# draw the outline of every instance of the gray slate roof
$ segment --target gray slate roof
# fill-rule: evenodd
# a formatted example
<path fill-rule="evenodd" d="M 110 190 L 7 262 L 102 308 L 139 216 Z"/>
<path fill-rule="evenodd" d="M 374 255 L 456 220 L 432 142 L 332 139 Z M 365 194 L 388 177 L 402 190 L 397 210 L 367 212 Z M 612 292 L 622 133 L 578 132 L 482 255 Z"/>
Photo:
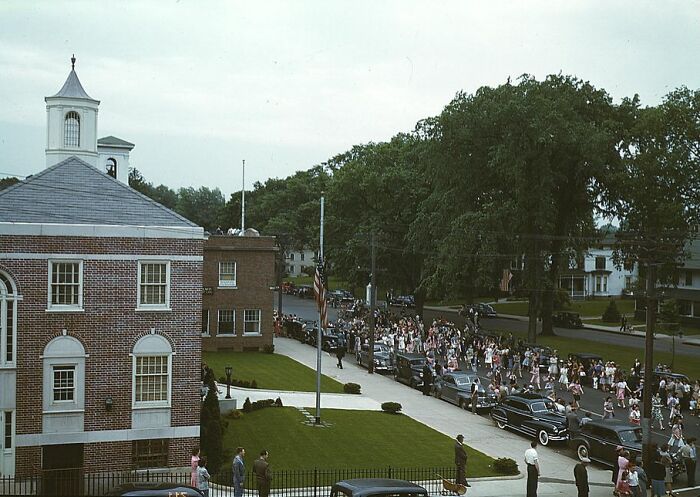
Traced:
<path fill-rule="evenodd" d="M 197 225 L 76 157 L 71 157 L 0 192 L 0 222 L 97 225 L 193 227 Z"/>
<path fill-rule="evenodd" d="M 111 135 L 110 136 L 104 137 L 97 140 L 98 145 L 114 146 L 121 147 L 128 147 L 132 148 L 135 146 L 134 144 Z"/>
<path fill-rule="evenodd" d="M 85 99 L 93 101 L 96 101 L 88 95 L 82 86 L 74 69 L 72 69 L 67 79 L 59 92 L 52 96 L 46 98 L 54 98 L 59 97 L 70 98 Z"/>

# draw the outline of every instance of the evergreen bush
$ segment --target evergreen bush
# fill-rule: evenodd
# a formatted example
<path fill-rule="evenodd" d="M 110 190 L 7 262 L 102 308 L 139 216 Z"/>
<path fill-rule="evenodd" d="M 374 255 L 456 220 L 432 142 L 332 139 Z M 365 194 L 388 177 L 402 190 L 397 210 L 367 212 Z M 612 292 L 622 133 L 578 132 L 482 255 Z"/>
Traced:
<path fill-rule="evenodd" d="M 516 475 L 519 473 L 518 466 L 515 460 L 508 458 L 499 458 L 494 461 L 493 467 L 495 471 L 501 474 L 506 475 Z"/>
<path fill-rule="evenodd" d="M 355 383 L 344 383 L 343 388 L 344 392 L 350 394 L 360 394 L 361 392 L 361 387 L 359 384 Z"/>
<path fill-rule="evenodd" d="M 381 409 L 385 412 L 393 414 L 398 414 L 400 410 L 401 412 L 402 407 L 400 403 L 394 402 L 385 402 L 381 404 Z"/>
<path fill-rule="evenodd" d="M 222 444 L 223 434 L 223 430 L 217 393 L 212 381 L 209 389 L 202 406 L 200 422 L 200 436 L 201 452 L 208 458 L 207 468 L 213 474 L 217 473 L 223 461 L 223 448 Z"/>
<path fill-rule="evenodd" d="M 244 402 L 242 410 L 247 413 L 248 413 L 252 411 L 252 405 L 250 400 L 249 397 L 247 397 Z"/>
<path fill-rule="evenodd" d="M 621 315 L 616 305 L 615 300 L 610 300 L 609 304 L 602 316 L 602 320 L 605 322 L 615 323 L 619 323 L 621 319 Z"/>

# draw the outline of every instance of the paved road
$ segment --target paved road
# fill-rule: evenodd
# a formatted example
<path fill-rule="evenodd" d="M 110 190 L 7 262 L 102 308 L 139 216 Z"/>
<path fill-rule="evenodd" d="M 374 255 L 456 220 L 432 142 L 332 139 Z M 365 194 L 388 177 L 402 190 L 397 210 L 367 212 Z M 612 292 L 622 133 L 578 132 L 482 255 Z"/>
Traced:
<path fill-rule="evenodd" d="M 284 296 L 283 309 L 286 314 L 293 313 L 303 318 L 310 319 L 318 318 L 314 299 L 301 299 L 289 296 Z M 601 415 L 604 398 L 607 394 L 597 390 L 587 387 L 581 400 L 581 411 L 588 410 L 595 414 Z M 501 324 L 519 323 L 523 326 L 527 323 L 502 319 L 484 319 L 481 324 L 488 329 L 496 329 L 500 331 L 504 330 Z M 687 419 L 685 429 L 686 437 L 693 436 L 700 439 L 700 429 L 697 418 Z M 669 439 L 669 431 L 667 427 L 665 432 L 654 430 L 653 440 L 661 445 Z M 616 408 L 616 416 L 621 419 L 627 419 L 627 409 Z M 572 400 L 572 396 L 567 392 L 558 392 L 558 395 L 567 401 Z M 491 380 L 487 379 L 485 369 L 480 369 L 479 373 L 485 383 Z M 612 338 L 634 340 L 634 338 L 625 336 L 618 337 L 612 334 Z M 449 405 L 435 399 L 428 399 L 427 402 Z M 331 310 L 330 320 L 336 319 L 335 310 Z M 304 345 L 312 355 L 314 349 Z M 426 319 L 432 319 L 430 313 L 426 313 Z M 566 451 L 567 455 L 574 457 L 572 452 Z M 346 362 L 354 363 L 351 356 Z M 396 385 L 400 388 L 410 389 L 402 385 Z M 393 400 L 384 397 L 382 401 Z M 611 334 L 601 333 L 605 337 Z M 529 380 L 529 375 L 522 379 Z M 665 412 L 666 420 L 669 413 Z M 484 419 L 491 423 L 485 416 Z M 382 377 L 375 374 L 374 377 Z M 684 477 L 680 477 L 683 482 Z"/>

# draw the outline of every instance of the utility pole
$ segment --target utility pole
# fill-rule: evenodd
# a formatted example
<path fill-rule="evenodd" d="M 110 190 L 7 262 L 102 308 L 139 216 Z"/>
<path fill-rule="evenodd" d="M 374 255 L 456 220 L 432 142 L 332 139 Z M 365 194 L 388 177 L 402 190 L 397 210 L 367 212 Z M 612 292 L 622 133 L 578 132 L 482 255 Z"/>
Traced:
<path fill-rule="evenodd" d="M 647 270 L 646 293 L 646 321 L 644 373 L 645 383 L 643 390 L 643 409 L 642 428 L 643 458 L 643 467 L 648 470 L 652 461 L 651 430 L 652 393 L 653 367 L 654 330 L 656 318 L 656 309 L 657 305 L 655 292 L 656 276 L 656 266 L 654 262 L 651 258 L 651 253 L 647 253 Z"/>
<path fill-rule="evenodd" d="M 369 331 L 370 335 L 369 348 L 368 374 L 374 374 L 374 354 L 375 332 L 375 318 L 376 296 L 376 255 L 375 234 L 374 229 L 371 233 L 371 265 L 370 314 L 370 326 Z"/>

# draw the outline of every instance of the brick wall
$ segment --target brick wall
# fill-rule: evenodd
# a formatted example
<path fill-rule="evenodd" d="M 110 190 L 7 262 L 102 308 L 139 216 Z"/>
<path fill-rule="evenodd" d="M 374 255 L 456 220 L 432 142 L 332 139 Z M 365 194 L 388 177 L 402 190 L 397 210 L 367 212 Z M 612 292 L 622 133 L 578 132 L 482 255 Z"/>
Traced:
<path fill-rule="evenodd" d="M 47 312 L 48 286 L 48 260 L 18 259 L 0 259 L 0 268 L 10 274 L 24 298 L 18 305 L 17 404 L 17 435 L 42 432 L 42 353 L 47 343 L 66 329 L 69 335 L 81 341 L 88 356 L 85 362 L 85 431 L 131 429 L 132 377 L 132 358 L 130 354 L 137 340 L 153 328 L 173 344 L 172 405 L 171 419 L 173 426 L 199 425 L 200 398 L 202 263 L 195 261 L 170 261 L 170 311 L 136 311 L 138 261 L 83 260 L 83 312 Z M 0 252 L 11 253 L 104 254 L 129 254 L 154 255 L 203 256 L 203 240 L 181 239 L 99 238 L 78 237 L 0 236 Z M 86 447 L 86 470 L 92 463 L 87 457 L 99 456 L 113 463 L 111 469 L 125 461 L 122 454 L 112 453 L 113 443 L 102 449 L 97 445 Z M 17 471 L 23 464 L 22 458 L 29 460 L 36 456 L 35 448 L 17 448 Z M 105 399 L 112 396 L 114 404 L 110 411 L 105 410 Z M 102 463 L 95 458 L 95 466 L 100 467 Z M 129 443 L 128 460 L 132 456 Z"/>
<path fill-rule="evenodd" d="M 273 341 L 273 292 L 270 288 L 276 285 L 275 260 L 277 253 L 274 237 L 242 237 L 212 236 L 204 244 L 204 255 L 203 282 L 204 287 L 211 290 L 211 294 L 205 294 L 203 298 L 203 309 L 209 309 L 209 324 L 210 336 L 202 339 L 203 350 L 212 350 L 229 349 L 238 351 L 245 350 L 259 350 Z M 237 265 L 237 289 L 219 288 L 219 262 L 235 261 Z M 261 309 L 261 336 L 244 336 L 244 309 Z M 226 310 L 235 309 L 235 335 L 217 336 L 218 309 Z"/>

